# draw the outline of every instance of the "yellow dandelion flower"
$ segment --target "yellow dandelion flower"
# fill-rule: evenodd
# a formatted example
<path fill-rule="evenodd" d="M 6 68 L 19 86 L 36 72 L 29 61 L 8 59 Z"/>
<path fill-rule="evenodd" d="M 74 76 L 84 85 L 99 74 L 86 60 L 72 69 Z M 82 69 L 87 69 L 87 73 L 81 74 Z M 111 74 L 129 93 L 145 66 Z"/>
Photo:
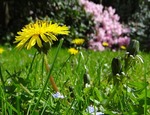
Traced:
<path fill-rule="evenodd" d="M 108 47 L 109 45 L 107 42 L 103 42 L 102 44 L 104 47 Z"/>
<path fill-rule="evenodd" d="M 68 51 L 70 54 L 75 55 L 79 52 L 78 50 L 74 48 L 70 48 Z"/>
<path fill-rule="evenodd" d="M 120 48 L 124 50 L 126 50 L 126 47 L 122 45 Z"/>
<path fill-rule="evenodd" d="M 78 45 L 82 45 L 83 44 L 85 40 L 80 38 L 77 38 L 73 40 L 72 43 Z"/>
<path fill-rule="evenodd" d="M 46 21 L 39 20 L 34 23 L 31 23 L 27 25 L 22 29 L 21 30 L 21 31 L 17 33 L 19 35 L 17 36 L 16 36 L 15 40 L 17 40 L 13 43 L 18 43 L 16 47 L 19 49 L 22 49 L 24 47 L 28 49 L 30 49 L 35 45 L 37 45 L 37 47 L 42 48 L 44 43 L 48 43 L 52 44 L 54 40 L 55 42 L 57 39 L 56 35 L 61 34 L 68 35 L 69 33 L 69 29 L 68 27 L 64 25 L 65 26 L 60 26 L 56 23 L 52 24 L 54 23 Z"/>
<path fill-rule="evenodd" d="M 0 53 L 1 55 L 4 51 L 4 49 L 2 48 L 0 48 Z"/>

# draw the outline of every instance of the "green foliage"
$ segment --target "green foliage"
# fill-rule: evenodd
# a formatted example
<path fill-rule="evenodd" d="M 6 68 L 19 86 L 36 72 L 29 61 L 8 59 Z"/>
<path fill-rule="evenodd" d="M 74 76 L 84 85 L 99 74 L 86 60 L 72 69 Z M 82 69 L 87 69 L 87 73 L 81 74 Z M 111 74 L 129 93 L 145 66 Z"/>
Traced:
<path fill-rule="evenodd" d="M 144 63 L 140 63 L 136 58 L 131 61 L 136 61 L 125 73 L 125 74 L 112 74 L 111 69 L 111 61 L 115 57 L 125 57 L 125 51 L 112 52 L 108 51 L 100 52 L 94 52 L 90 50 L 81 49 L 79 54 L 70 56 L 67 49 L 60 49 L 57 58 L 55 57 L 57 49 L 53 47 L 48 53 L 48 60 L 49 66 L 51 70 L 51 75 L 53 76 L 60 93 L 64 95 L 65 99 L 55 98 L 52 96 L 55 92 L 51 84 L 47 79 L 49 75 L 45 70 L 43 56 L 34 52 L 37 52 L 33 49 L 29 51 L 23 50 L 18 52 L 16 49 L 8 50 L 6 47 L 4 52 L 0 55 L 0 76 L 1 80 L 0 85 L 0 114 L 25 114 L 29 115 L 32 111 L 34 114 L 38 114 L 42 115 L 47 114 L 69 114 L 73 115 L 80 114 L 84 115 L 87 114 L 86 108 L 90 105 L 96 106 L 97 110 L 107 114 L 149 114 L 148 108 L 150 105 L 149 101 L 150 97 L 149 87 L 149 75 L 150 71 L 149 64 L 149 54 L 139 53 L 144 59 Z M 119 73 L 120 73 L 120 67 L 121 67 L 124 72 L 124 58 L 119 58 L 121 66 L 119 66 Z M 116 77 L 117 83 L 114 84 L 112 79 Z M 54 65 L 52 64 L 54 59 L 56 59 Z M 122 81 L 118 78 L 123 78 Z"/>
<path fill-rule="evenodd" d="M 141 5 L 140 3 L 140 10 L 133 15 L 131 19 L 133 20 L 129 23 L 129 24 L 131 28 L 131 37 L 135 39 L 139 40 L 140 44 L 140 46 L 141 50 L 146 51 L 150 51 L 150 26 L 149 19 L 150 21 L 150 2 L 148 1 L 143 1 Z"/>
<path fill-rule="evenodd" d="M 92 18 L 90 15 L 86 14 L 82 6 L 79 5 L 78 0 L 68 0 L 64 2 L 63 2 L 60 0 L 49 0 L 49 3 L 53 3 L 48 5 L 49 9 L 49 13 L 48 15 L 50 19 L 58 22 L 59 23 L 65 24 L 70 27 L 70 33 L 68 37 L 68 39 L 66 39 L 65 43 L 66 47 L 68 45 L 70 45 L 71 40 L 75 39 L 76 38 L 83 38 L 87 42 L 89 38 L 88 38 L 87 34 L 88 35 L 94 31 L 93 28 L 92 30 L 94 23 L 93 25 Z"/>
<path fill-rule="evenodd" d="M 2 9 L 4 15 L 2 16 L 3 20 L 0 24 L 1 30 L 0 37 L 2 37 L 1 42 L 7 42 L 11 43 L 14 41 L 14 37 L 19 30 L 26 24 L 37 19 L 42 19 L 51 20 L 54 22 L 56 22 L 64 25 L 64 24 L 70 27 L 70 36 L 66 40 L 65 42 L 66 46 L 69 46 L 71 40 L 76 38 L 77 37 L 81 37 L 85 39 L 87 41 L 88 39 L 87 34 L 89 34 L 93 31 L 92 27 L 93 23 L 91 19 L 91 16 L 87 15 L 82 7 L 78 4 L 78 0 L 68 0 L 64 1 L 60 0 L 43 0 L 45 1 L 38 0 L 35 2 L 34 0 L 30 0 L 18 2 L 17 0 L 12 0 L 11 2 L 9 1 L 3 1 L 1 5 L 2 5 L 3 11 Z"/>

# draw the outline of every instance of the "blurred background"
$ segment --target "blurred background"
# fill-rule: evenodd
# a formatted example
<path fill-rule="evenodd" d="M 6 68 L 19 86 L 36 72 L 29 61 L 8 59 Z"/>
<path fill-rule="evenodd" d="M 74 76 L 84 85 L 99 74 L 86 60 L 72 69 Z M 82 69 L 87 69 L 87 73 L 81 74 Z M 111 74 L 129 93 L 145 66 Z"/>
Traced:
<path fill-rule="evenodd" d="M 55 22 L 59 22 L 60 24 L 64 24 L 70 27 L 70 35 L 67 37 L 70 39 L 66 39 L 64 44 L 67 46 L 69 45 L 72 38 L 80 37 L 85 38 L 86 42 L 90 39 L 89 34 L 94 32 L 94 29 L 92 28 L 94 24 L 92 20 L 91 15 L 87 14 L 77 0 L 35 0 L 22 0 L 1 0 L 0 3 L 0 45 L 13 45 L 13 43 L 14 39 L 17 34 L 18 30 L 19 32 L 23 26 L 37 19 L 42 19 L 51 20 Z M 116 13 L 120 16 L 120 22 L 125 24 L 129 26 L 131 30 L 130 35 L 131 39 L 136 39 L 140 41 L 141 50 L 146 51 L 150 51 L 150 1 L 148 0 L 89 0 L 94 2 L 97 4 L 102 4 L 102 5 L 107 7 L 111 6 L 116 9 Z"/>

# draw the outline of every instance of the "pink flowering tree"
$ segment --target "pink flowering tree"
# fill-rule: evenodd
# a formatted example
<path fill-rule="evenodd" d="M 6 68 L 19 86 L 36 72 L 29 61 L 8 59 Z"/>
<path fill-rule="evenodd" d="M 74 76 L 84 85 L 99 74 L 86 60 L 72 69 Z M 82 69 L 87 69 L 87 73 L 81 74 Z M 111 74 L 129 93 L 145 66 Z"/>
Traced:
<path fill-rule="evenodd" d="M 106 49 L 106 48 L 110 48 L 113 50 L 119 49 L 120 48 L 125 49 L 128 45 L 130 41 L 130 38 L 127 36 L 130 31 L 129 28 L 125 27 L 124 25 L 119 22 L 120 17 L 116 14 L 115 13 L 115 9 L 114 9 L 111 7 L 107 7 L 107 8 L 100 4 L 96 4 L 87 0 L 79 0 L 79 2 L 84 8 L 86 12 L 92 15 L 93 19 L 93 20 L 95 24 L 94 30 L 96 31 L 95 33 L 91 34 L 92 39 L 89 41 L 88 45 L 90 49 L 102 51 Z"/>

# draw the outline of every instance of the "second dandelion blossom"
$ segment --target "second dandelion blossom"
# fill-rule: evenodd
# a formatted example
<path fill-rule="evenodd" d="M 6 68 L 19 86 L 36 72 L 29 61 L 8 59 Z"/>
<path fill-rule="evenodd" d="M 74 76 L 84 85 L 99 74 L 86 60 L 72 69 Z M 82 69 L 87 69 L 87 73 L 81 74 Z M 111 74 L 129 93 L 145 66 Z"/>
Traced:
<path fill-rule="evenodd" d="M 85 40 L 80 38 L 77 38 L 73 40 L 72 43 L 78 45 L 82 45 L 83 44 Z"/>
<path fill-rule="evenodd" d="M 1 55 L 4 51 L 4 49 L 2 48 L 0 48 L 0 53 Z"/>
<path fill-rule="evenodd" d="M 71 48 L 67 51 L 72 55 L 74 55 L 78 54 L 79 51 L 78 50 L 74 48 Z"/>

